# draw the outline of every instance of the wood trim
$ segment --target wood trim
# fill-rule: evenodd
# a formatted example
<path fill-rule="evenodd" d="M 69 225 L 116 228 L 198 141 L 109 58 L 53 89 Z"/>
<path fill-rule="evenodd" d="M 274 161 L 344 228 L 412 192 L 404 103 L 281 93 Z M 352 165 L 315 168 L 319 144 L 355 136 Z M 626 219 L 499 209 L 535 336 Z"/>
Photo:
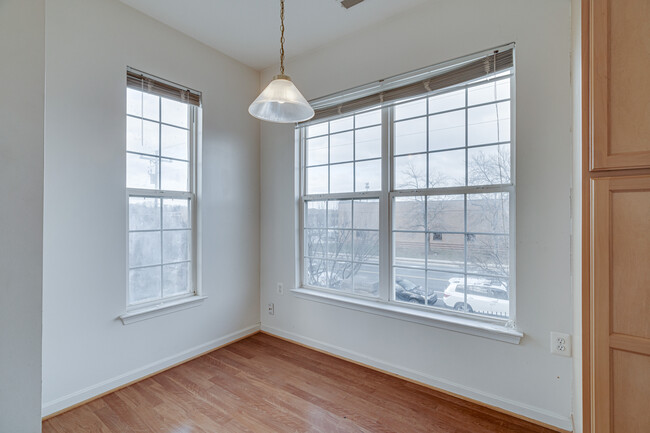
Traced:
<path fill-rule="evenodd" d="M 212 349 L 206 351 L 179 362 L 155 372 L 149 374 L 120 386 L 114 388 L 90 398 L 53 413 L 41 418 L 45 421 L 98 399 L 139 382 L 179 366 L 202 356 L 220 349 L 257 334 L 262 331 L 257 330 L 255 331 Z"/>
<path fill-rule="evenodd" d="M 612 334 L 610 337 L 610 346 L 614 349 L 641 354 L 643 355 L 650 356 L 650 343 L 648 339 L 628 335 L 618 334 Z"/>
<path fill-rule="evenodd" d="M 571 433 L 568 431 L 545 423 L 504 409 L 445 390 L 407 377 L 360 362 L 320 349 L 262 330 L 259 333 L 268 335 L 315 351 L 339 359 L 400 379 L 435 391 L 478 406 L 513 417 L 520 420 L 560 433 Z"/>
<path fill-rule="evenodd" d="M 609 129 L 608 128 L 609 114 L 609 89 L 609 27 L 608 23 L 609 15 L 609 0 L 591 0 L 590 3 L 588 20 L 590 24 L 588 31 L 591 42 L 585 52 L 589 53 L 588 69 L 589 73 L 589 91 L 590 97 L 587 114 L 590 118 L 591 129 L 592 135 L 587 139 L 591 141 L 592 154 L 590 160 L 590 165 L 592 169 L 607 167 Z"/>

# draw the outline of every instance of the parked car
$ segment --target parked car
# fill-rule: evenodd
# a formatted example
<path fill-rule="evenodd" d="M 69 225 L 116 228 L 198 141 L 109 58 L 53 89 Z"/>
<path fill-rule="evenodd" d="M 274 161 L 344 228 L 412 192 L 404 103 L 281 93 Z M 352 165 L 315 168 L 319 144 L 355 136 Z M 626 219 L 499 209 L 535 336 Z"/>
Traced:
<path fill-rule="evenodd" d="M 463 278 L 452 278 L 443 295 L 443 301 L 445 305 L 456 310 L 465 311 L 504 317 L 509 315 L 509 306 L 508 289 L 502 282 L 484 279 L 467 278 L 467 301 L 465 304 L 465 282 Z"/>
<path fill-rule="evenodd" d="M 437 301 L 437 296 L 434 292 L 427 297 L 424 288 L 420 285 L 418 285 L 407 279 L 400 277 L 395 277 L 395 299 L 402 301 L 415 303 L 423 305 L 425 304 L 425 296 L 427 300 L 427 305 L 434 305 Z"/>
<path fill-rule="evenodd" d="M 423 287 L 414 283 L 407 279 L 400 277 L 396 277 L 394 289 L 396 299 L 401 301 L 415 303 L 422 305 L 425 305 L 425 295 Z M 434 305 L 437 301 L 437 295 L 434 293 L 428 296 L 427 305 Z M 376 295 L 379 291 L 379 283 L 375 282 L 372 286 L 372 292 Z"/>

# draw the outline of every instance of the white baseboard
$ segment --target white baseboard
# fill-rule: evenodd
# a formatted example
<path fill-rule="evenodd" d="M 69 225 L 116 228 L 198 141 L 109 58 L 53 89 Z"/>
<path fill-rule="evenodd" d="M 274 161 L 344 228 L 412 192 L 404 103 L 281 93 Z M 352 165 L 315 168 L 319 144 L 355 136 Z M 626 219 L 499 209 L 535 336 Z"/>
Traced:
<path fill-rule="evenodd" d="M 200 345 L 117 376 L 74 392 L 43 404 L 42 409 L 42 416 L 45 417 L 107 392 L 144 377 L 160 371 L 187 360 L 203 353 L 210 351 L 251 334 L 258 332 L 261 326 L 257 324 L 252 326 L 239 330 L 219 338 Z"/>
<path fill-rule="evenodd" d="M 572 422 L 570 418 L 550 411 L 505 398 L 469 387 L 393 364 L 333 345 L 291 332 L 261 324 L 261 330 L 270 334 L 290 340 L 369 366 L 388 372 L 461 396 L 492 406 L 568 431 L 572 431 Z"/>

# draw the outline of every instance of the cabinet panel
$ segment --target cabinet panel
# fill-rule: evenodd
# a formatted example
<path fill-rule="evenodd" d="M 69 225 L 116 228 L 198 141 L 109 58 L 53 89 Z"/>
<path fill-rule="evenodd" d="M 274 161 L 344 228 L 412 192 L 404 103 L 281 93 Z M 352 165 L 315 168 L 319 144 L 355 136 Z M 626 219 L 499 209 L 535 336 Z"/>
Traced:
<path fill-rule="evenodd" d="M 591 168 L 596 170 L 609 169 L 650 167 L 650 73 L 650 2 L 646 0 L 591 0 L 591 89 L 592 135 Z"/>

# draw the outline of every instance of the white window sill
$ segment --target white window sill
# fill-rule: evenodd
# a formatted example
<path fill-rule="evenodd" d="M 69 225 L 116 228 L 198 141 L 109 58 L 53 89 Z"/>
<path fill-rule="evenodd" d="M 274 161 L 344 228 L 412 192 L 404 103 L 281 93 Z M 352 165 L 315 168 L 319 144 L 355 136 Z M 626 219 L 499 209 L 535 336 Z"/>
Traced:
<path fill-rule="evenodd" d="M 167 302 L 135 310 L 130 311 L 118 317 L 124 325 L 126 325 L 179 311 L 186 309 L 195 307 L 201 304 L 206 298 L 206 296 L 192 296 L 176 300 Z"/>
<path fill-rule="evenodd" d="M 487 338 L 518 345 L 524 335 L 521 331 L 499 324 L 432 311 L 423 311 L 384 302 L 355 298 L 304 288 L 297 288 L 291 290 L 294 295 L 300 298 L 379 315 L 463 333 Z"/>

